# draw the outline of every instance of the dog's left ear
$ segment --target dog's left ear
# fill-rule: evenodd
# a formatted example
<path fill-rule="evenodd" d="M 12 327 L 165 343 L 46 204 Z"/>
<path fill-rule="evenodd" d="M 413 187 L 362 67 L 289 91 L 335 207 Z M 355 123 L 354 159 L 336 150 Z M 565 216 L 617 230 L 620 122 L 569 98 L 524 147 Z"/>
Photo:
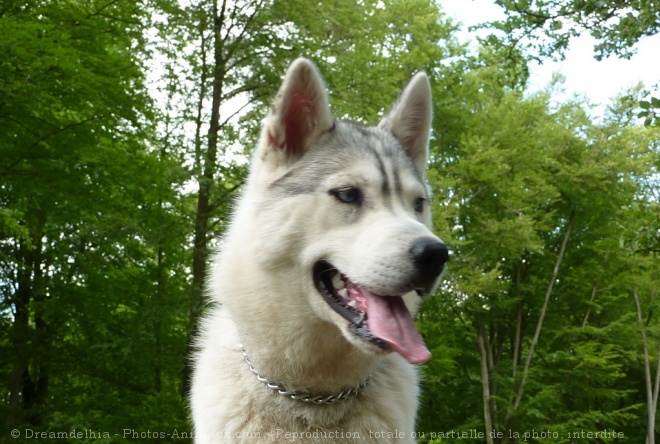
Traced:
<path fill-rule="evenodd" d="M 388 115 L 380 122 L 379 126 L 391 131 L 396 138 L 400 141 L 419 172 L 422 176 L 426 168 L 427 157 L 432 115 L 432 108 L 431 87 L 427 76 L 423 71 L 414 76 L 401 95 L 398 101 Z"/>
<path fill-rule="evenodd" d="M 312 140 L 319 135 L 328 130 L 334 125 L 334 119 L 330 111 L 325 85 L 316 67 L 308 59 L 300 58 L 293 62 L 287 71 L 282 84 L 272 105 L 264 127 L 264 158 L 274 154 L 276 158 L 283 159 L 287 161 L 296 160 L 304 154 L 309 147 Z"/>

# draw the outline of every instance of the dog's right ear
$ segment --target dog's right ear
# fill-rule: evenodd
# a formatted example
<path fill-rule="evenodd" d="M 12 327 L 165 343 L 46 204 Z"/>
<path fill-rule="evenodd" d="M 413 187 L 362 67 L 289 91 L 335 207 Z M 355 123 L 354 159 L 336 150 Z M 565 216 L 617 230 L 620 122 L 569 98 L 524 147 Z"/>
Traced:
<path fill-rule="evenodd" d="M 309 147 L 312 140 L 333 126 L 334 120 L 329 108 L 328 99 L 324 83 L 315 66 L 308 59 L 300 58 L 293 62 L 287 71 L 282 84 L 273 103 L 265 124 L 262 144 L 262 158 L 270 157 L 274 151 L 276 160 L 283 158 L 287 161 L 295 160 L 302 156 Z"/>
<path fill-rule="evenodd" d="M 428 152 L 428 146 L 432 117 L 432 109 L 431 88 L 427 74 L 420 72 L 414 76 L 401 95 L 398 101 L 390 112 L 380 123 L 380 127 L 390 130 L 401 143 L 421 176 L 425 174 Z"/>

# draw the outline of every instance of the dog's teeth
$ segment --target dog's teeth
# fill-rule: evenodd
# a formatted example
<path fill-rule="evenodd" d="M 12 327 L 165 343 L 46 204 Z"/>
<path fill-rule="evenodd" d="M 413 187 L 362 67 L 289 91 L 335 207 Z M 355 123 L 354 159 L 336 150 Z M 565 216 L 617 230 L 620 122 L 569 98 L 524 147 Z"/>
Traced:
<path fill-rule="evenodd" d="M 341 288 L 343 289 L 339 289 L 337 292 L 342 298 L 347 299 L 347 289 L 345 288 Z"/>
<path fill-rule="evenodd" d="M 341 275 L 338 273 L 332 277 L 332 283 L 334 287 L 334 288 L 339 289 L 344 288 L 344 283 L 342 279 L 341 280 Z"/>
<path fill-rule="evenodd" d="M 357 304 L 355 300 L 351 300 L 346 304 L 349 306 L 353 308 L 354 308 L 358 309 Z"/>

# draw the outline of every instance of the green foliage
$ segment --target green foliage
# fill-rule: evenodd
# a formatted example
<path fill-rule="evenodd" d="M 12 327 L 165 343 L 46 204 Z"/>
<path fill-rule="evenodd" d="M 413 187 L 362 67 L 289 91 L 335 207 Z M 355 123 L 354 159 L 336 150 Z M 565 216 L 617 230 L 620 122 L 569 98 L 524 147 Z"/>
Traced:
<path fill-rule="evenodd" d="M 651 255 L 657 233 L 654 211 L 656 194 L 657 130 L 632 126 L 617 114 L 601 125 L 592 123 L 580 102 L 553 107 L 547 95 L 526 96 L 513 91 L 503 93 L 490 72 L 469 73 L 473 93 L 456 94 L 452 106 L 463 110 L 462 125 L 449 129 L 459 133 L 434 146 L 438 160 L 431 169 L 431 182 L 441 195 L 436 196 L 436 227 L 453 248 L 446 286 L 437 298 L 425 302 L 420 318 L 421 328 L 435 358 L 427 365 L 420 430 L 484 429 L 478 331 L 484 329 L 487 345 L 489 408 L 495 429 L 504 433 L 549 429 L 565 436 L 571 429 L 596 430 L 607 428 L 625 432 L 626 436 L 644 438 L 644 422 L 629 426 L 643 415 L 645 399 L 640 394 L 641 340 L 634 324 L 633 286 L 645 287 L 645 309 L 653 311 L 653 287 L 658 285 L 657 262 Z M 568 221 L 576 217 L 553 289 L 534 353 L 526 370 L 525 363 L 540 315 Z M 646 208 L 635 216 L 630 213 L 630 204 Z M 629 254 L 624 245 L 635 245 Z M 527 383 L 520 389 L 523 373 Z M 521 393 L 520 407 L 514 402 Z M 612 107 L 625 112 L 627 107 Z"/>
<path fill-rule="evenodd" d="M 0 124 L 3 130 L 0 140 L 1 201 L 0 281 L 2 374 L 9 390 L 2 397 L 3 427 L 29 426 L 41 430 L 81 427 L 109 430 L 122 426 L 113 419 L 118 414 L 127 426 L 149 424 L 140 412 L 166 402 L 173 408 L 166 413 L 149 415 L 150 421 L 186 426 L 185 409 L 178 402 L 178 377 L 183 341 L 173 333 L 183 328 L 179 294 L 186 284 L 180 260 L 187 255 L 173 188 L 179 167 L 152 150 L 153 134 L 148 130 L 153 114 L 143 80 L 143 72 L 134 51 L 142 46 L 140 24 L 145 15 L 135 2 L 12 2 L 0 15 L 2 63 L 0 89 Z"/>
<path fill-rule="evenodd" d="M 419 427 L 423 442 L 450 442 L 438 432 L 485 430 L 484 403 L 492 418 L 492 428 L 505 433 L 547 429 L 565 436 L 569 431 L 615 429 L 636 443 L 645 440 L 646 418 L 644 332 L 651 364 L 657 362 L 660 326 L 656 318 L 660 233 L 658 101 L 634 91 L 613 103 L 604 122 L 594 123 L 581 102 L 552 104 L 551 91 L 531 96 L 525 93 L 527 70 L 524 51 L 489 37 L 476 55 L 468 56 L 454 38 L 455 27 L 432 2 L 421 0 L 356 2 L 262 1 L 229 2 L 160 0 L 151 2 L 10 2 L 0 8 L 0 279 L 0 375 L 8 388 L 0 397 L 1 437 L 12 429 L 109 431 L 139 442 L 148 430 L 180 434 L 160 441 L 189 443 L 186 401 L 182 395 L 186 343 L 207 254 L 224 229 L 234 195 L 242 183 L 264 111 L 291 59 L 302 54 L 317 62 L 331 88 L 332 111 L 339 117 L 377 122 L 413 72 L 423 68 L 431 75 L 435 103 L 429 179 L 434 191 L 435 227 L 454 253 L 441 294 L 425 301 L 417 321 L 434 357 L 425 367 Z M 505 29 L 547 29 L 550 36 L 571 35 L 564 21 L 577 15 L 602 36 L 602 53 L 620 53 L 622 46 L 658 29 L 646 19 L 657 11 L 652 2 L 639 2 L 636 29 L 622 30 L 632 22 L 625 13 L 615 25 L 603 20 L 601 4 L 574 1 L 571 8 L 548 2 L 516 2 L 517 9 L 567 17 L 533 22 L 529 13 L 511 13 Z M 638 103 L 647 126 L 635 125 L 633 103 Z M 639 296 L 642 322 L 638 321 L 633 295 Z M 485 356 L 476 344 L 478 336 L 486 342 Z M 483 380 L 491 395 L 483 402 Z M 115 436 L 87 441 L 116 442 Z"/>
<path fill-rule="evenodd" d="M 640 0 L 632 2 L 620 2 L 616 3 L 593 0 L 567 1 L 525 0 L 497 0 L 496 3 L 504 8 L 507 15 L 506 21 L 494 23 L 494 27 L 503 31 L 510 42 L 518 42 L 524 38 L 531 42 L 538 57 L 559 57 L 565 51 L 571 38 L 586 32 L 590 33 L 598 42 L 595 47 L 597 60 L 610 55 L 615 55 L 628 58 L 634 54 L 634 44 L 644 37 L 656 34 L 660 31 L 660 24 L 658 17 L 660 6 L 657 2 L 650 0 Z"/>
<path fill-rule="evenodd" d="M 650 100 L 643 100 L 639 102 L 639 107 L 641 110 L 638 115 L 638 117 L 644 119 L 644 125 L 649 126 L 653 125 L 660 126 L 660 99 L 651 96 Z"/>
<path fill-rule="evenodd" d="M 640 39 L 657 34 L 660 30 L 660 3 L 650 0 L 616 3 L 593 0 L 567 1 L 524 0 L 497 0 L 495 3 L 503 7 L 507 16 L 506 20 L 486 25 L 502 32 L 496 38 L 494 34 L 487 39 L 492 46 L 504 45 L 513 55 L 518 51 L 524 51 L 524 57 L 542 62 L 545 58 L 563 58 L 572 38 L 588 33 L 596 39 L 595 49 L 595 59 L 600 60 L 606 57 L 613 56 L 628 58 L 635 54 L 635 45 Z M 659 125 L 660 101 L 655 95 L 639 102 L 638 118 L 644 119 L 645 126 Z"/>

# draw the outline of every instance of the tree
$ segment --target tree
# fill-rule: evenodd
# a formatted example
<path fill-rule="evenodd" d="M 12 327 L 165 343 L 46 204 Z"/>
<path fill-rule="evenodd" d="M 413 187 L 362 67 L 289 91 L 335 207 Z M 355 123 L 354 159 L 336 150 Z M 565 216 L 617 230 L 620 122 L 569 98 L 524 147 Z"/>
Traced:
<path fill-rule="evenodd" d="M 521 44 L 528 46 L 527 57 L 539 60 L 547 57 L 562 58 L 572 38 L 587 32 L 597 40 L 595 47 L 595 57 L 598 61 L 605 57 L 614 56 L 629 58 L 635 53 L 635 45 L 640 39 L 657 34 L 660 30 L 660 3 L 650 0 L 631 0 L 612 2 L 590 0 L 568 1 L 526 0 L 497 0 L 496 3 L 504 8 L 508 19 L 488 25 L 503 32 L 505 44 L 511 47 Z M 660 99 L 649 94 L 648 100 L 639 101 L 639 117 L 644 118 L 646 125 L 660 125 Z"/>
<path fill-rule="evenodd" d="M 591 122 L 579 102 L 551 108 L 548 94 L 525 98 L 519 91 L 501 90 L 498 67 L 466 73 L 462 81 L 451 87 L 456 102 L 439 106 L 459 108 L 460 120 L 437 145 L 430 174 L 434 189 L 441 191 L 436 208 L 436 227 L 452 248 L 448 282 L 441 295 L 426 302 L 421 313 L 420 325 L 434 356 L 427 370 L 422 430 L 483 428 L 484 432 L 503 432 L 489 442 L 515 442 L 526 430 L 549 430 L 565 436 L 573 430 L 625 429 L 626 436 L 639 437 L 644 424 L 639 421 L 641 393 L 630 386 L 624 375 L 643 360 L 638 353 L 632 358 L 624 344 L 636 342 L 639 333 L 629 327 L 635 313 L 628 279 L 641 274 L 630 271 L 627 257 L 617 246 L 623 227 L 634 226 L 623 209 L 639 197 L 646 180 L 654 175 L 652 142 L 657 135 L 656 131 L 632 126 L 623 105 L 617 105 L 613 120 L 600 126 Z M 645 291 L 652 276 L 645 270 Z"/>
<path fill-rule="evenodd" d="M 181 375 L 197 319 L 203 310 L 201 294 L 209 254 L 225 227 L 232 201 L 242 183 L 261 120 L 288 64 L 300 54 L 316 61 L 328 82 L 334 115 L 376 123 L 415 70 L 426 69 L 434 88 L 434 119 L 429 176 L 434 193 L 435 228 L 453 250 L 446 284 L 438 296 L 425 300 L 418 323 L 435 357 L 425 366 L 420 431 L 427 433 L 453 429 L 516 432 L 545 429 L 565 435 L 577 430 L 617 429 L 633 442 L 652 441 L 657 425 L 659 334 L 657 307 L 659 230 L 658 183 L 658 128 L 635 126 L 631 107 L 642 98 L 635 90 L 613 103 L 602 123 L 593 123 L 581 103 L 551 104 L 552 91 L 532 96 L 525 93 L 526 56 L 520 45 L 511 52 L 492 39 L 471 57 L 453 39 L 454 26 L 428 0 L 334 2 L 249 0 L 229 3 L 218 0 L 120 2 L 10 2 L 0 8 L 0 219 L 0 376 L 7 383 L 0 407 L 4 427 L 49 430 L 89 429 L 137 432 L 187 430 L 186 403 L 181 397 Z M 153 107 L 146 84 L 160 105 Z M 167 442 L 187 442 L 184 434 Z"/>
<path fill-rule="evenodd" d="M 99 426 L 147 392 L 163 401 L 171 371 L 171 355 L 177 355 L 177 339 L 161 326 L 167 321 L 176 332 L 175 298 L 181 246 L 171 208 L 179 169 L 160 151 L 153 150 L 152 111 L 138 55 L 143 49 L 142 24 L 147 18 L 139 3 L 122 1 L 108 2 L 14 2 L 1 7 L 0 24 L 2 31 L 0 71 L 0 180 L 0 321 L 1 373 L 7 387 L 0 410 L 7 426 L 58 427 L 64 429 L 95 421 Z M 176 422 L 172 413 L 151 418 Z M 180 424 L 186 424 L 180 407 Z M 154 360 L 139 356 L 157 356 Z"/>
<path fill-rule="evenodd" d="M 597 61 L 614 54 L 628 59 L 635 53 L 634 46 L 641 38 L 660 33 L 660 23 L 658 19 L 660 7 L 656 2 L 648 0 L 614 2 L 603 2 L 587 0 L 576 1 L 516 0 L 497 0 L 496 4 L 504 8 L 507 17 L 506 21 L 493 23 L 494 28 L 502 30 L 509 34 L 508 39 L 512 42 L 519 42 L 523 37 L 532 41 L 539 57 L 559 57 L 567 49 L 570 39 L 588 31 L 598 42 L 595 47 Z"/>

